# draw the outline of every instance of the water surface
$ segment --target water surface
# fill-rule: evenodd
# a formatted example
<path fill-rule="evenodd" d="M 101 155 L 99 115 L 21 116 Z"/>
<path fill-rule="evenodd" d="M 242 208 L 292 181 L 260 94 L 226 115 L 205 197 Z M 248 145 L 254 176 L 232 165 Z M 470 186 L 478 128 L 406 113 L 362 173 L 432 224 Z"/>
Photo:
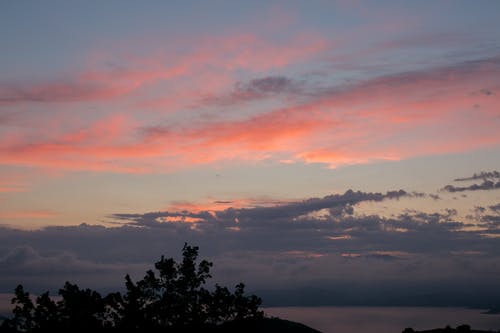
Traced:
<path fill-rule="evenodd" d="M 453 308 L 409 307 L 270 307 L 264 309 L 266 314 L 302 323 L 325 333 L 355 333 L 366 332 L 389 333 L 401 333 L 405 327 L 410 327 L 419 330 L 450 326 L 454 327 L 464 324 L 469 324 L 472 328 L 496 331 L 500 330 L 500 315 L 482 314 L 486 310 Z"/>

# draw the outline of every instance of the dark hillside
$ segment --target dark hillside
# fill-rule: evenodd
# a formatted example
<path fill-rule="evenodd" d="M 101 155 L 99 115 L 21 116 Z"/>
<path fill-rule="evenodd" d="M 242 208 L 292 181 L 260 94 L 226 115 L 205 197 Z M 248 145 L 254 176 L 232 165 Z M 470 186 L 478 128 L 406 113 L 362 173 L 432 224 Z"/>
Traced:
<path fill-rule="evenodd" d="M 308 333 L 320 333 L 320 332 L 305 325 L 299 323 L 277 318 L 264 318 L 260 319 L 251 319 L 239 321 L 234 321 L 225 323 L 219 326 L 214 332 L 221 333 L 237 332 L 240 333 Z"/>

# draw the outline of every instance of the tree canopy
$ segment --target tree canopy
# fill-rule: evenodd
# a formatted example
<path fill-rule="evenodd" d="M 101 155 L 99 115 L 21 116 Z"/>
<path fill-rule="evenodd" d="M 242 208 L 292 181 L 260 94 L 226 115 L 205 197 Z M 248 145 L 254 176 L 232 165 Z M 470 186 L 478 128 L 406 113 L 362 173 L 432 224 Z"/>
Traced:
<path fill-rule="evenodd" d="M 172 258 L 162 257 L 154 266 L 155 270 L 148 270 L 142 280 L 134 282 L 128 274 L 124 277 L 126 290 L 123 294 L 119 292 L 111 293 L 103 297 L 96 291 L 89 289 L 81 289 L 77 285 L 66 282 L 59 292 L 60 300 L 56 301 L 50 297 L 48 291 L 35 298 L 25 291 L 21 284 L 15 288 L 15 297 L 11 300 L 14 306 L 12 318 L 6 319 L 0 328 L 0 332 L 44 332 L 48 331 L 83 332 L 145 331 L 150 332 L 173 332 L 196 328 L 211 331 L 224 322 L 263 318 L 263 312 L 259 310 L 261 299 L 254 295 L 246 296 L 244 283 L 236 285 L 234 292 L 218 284 L 211 290 L 205 288 L 206 281 L 211 278 L 210 271 L 212 263 L 206 260 L 198 261 L 198 247 L 185 244 L 182 250 L 182 261 L 177 262 Z"/>

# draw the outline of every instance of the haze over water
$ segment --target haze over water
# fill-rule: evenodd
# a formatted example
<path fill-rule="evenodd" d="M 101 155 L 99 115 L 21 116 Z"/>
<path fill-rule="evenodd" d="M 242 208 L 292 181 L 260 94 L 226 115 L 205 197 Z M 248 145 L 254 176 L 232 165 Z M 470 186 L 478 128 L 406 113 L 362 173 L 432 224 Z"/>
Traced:
<path fill-rule="evenodd" d="M 496 332 L 500 326 L 500 315 L 483 314 L 483 310 L 474 309 L 452 308 L 408 307 L 278 307 L 274 308 L 266 308 L 265 312 L 269 315 L 303 323 L 324 333 L 353 333 L 366 332 L 389 333 L 401 333 L 405 328 L 410 327 L 416 330 L 443 328 L 448 325 L 454 328 L 463 324 L 468 324 L 474 329 L 491 330 Z"/>

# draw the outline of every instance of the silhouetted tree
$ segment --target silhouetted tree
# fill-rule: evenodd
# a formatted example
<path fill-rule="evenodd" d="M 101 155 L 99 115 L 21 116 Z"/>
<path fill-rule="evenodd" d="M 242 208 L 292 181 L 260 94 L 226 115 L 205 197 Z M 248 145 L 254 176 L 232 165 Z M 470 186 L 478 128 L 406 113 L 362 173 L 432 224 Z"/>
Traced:
<path fill-rule="evenodd" d="M 18 285 L 15 290 L 15 295 L 11 302 L 15 305 L 13 312 L 14 316 L 11 322 L 7 321 L 11 328 L 21 331 L 30 331 L 35 327 L 34 318 L 35 307 L 31 299 L 29 292 L 25 292 L 22 285 Z"/>
<path fill-rule="evenodd" d="M 59 326 L 59 322 L 60 318 L 57 304 L 49 297 L 49 293 L 45 292 L 36 299 L 36 306 L 34 310 L 33 321 L 35 330 L 46 331 Z"/>
<path fill-rule="evenodd" d="M 41 332 L 52 331 L 71 332 L 146 331 L 150 332 L 161 331 L 184 331 L 189 328 L 212 328 L 226 321 L 262 318 L 264 313 L 258 310 L 262 300 L 255 295 L 245 296 L 244 284 L 238 284 L 232 294 L 228 288 L 217 285 L 213 291 L 206 290 L 204 286 L 210 275 L 211 262 L 204 260 L 197 262 L 198 248 L 185 244 L 182 250 L 183 260 L 178 263 L 174 259 L 162 257 L 155 265 L 156 272 L 149 269 L 142 280 L 133 282 L 129 274 L 125 276 L 125 294 L 112 293 L 103 298 L 98 292 L 88 289 L 80 289 L 77 285 L 66 282 L 63 288 L 59 290 L 61 301 L 55 302 L 49 297 L 48 292 L 37 297 L 35 304 L 27 291 L 26 293 L 20 284 L 15 290 L 13 317 L 4 321 L 0 329 L 3 332 Z"/>
<path fill-rule="evenodd" d="M 58 313 L 59 321 L 63 329 L 69 330 L 75 327 L 82 331 L 88 331 L 99 330 L 105 327 L 106 320 L 105 311 L 106 304 L 103 298 L 98 292 L 87 289 L 80 289 L 77 285 L 66 282 L 63 288 L 59 290 L 59 295 L 63 298 L 58 304 Z"/>

